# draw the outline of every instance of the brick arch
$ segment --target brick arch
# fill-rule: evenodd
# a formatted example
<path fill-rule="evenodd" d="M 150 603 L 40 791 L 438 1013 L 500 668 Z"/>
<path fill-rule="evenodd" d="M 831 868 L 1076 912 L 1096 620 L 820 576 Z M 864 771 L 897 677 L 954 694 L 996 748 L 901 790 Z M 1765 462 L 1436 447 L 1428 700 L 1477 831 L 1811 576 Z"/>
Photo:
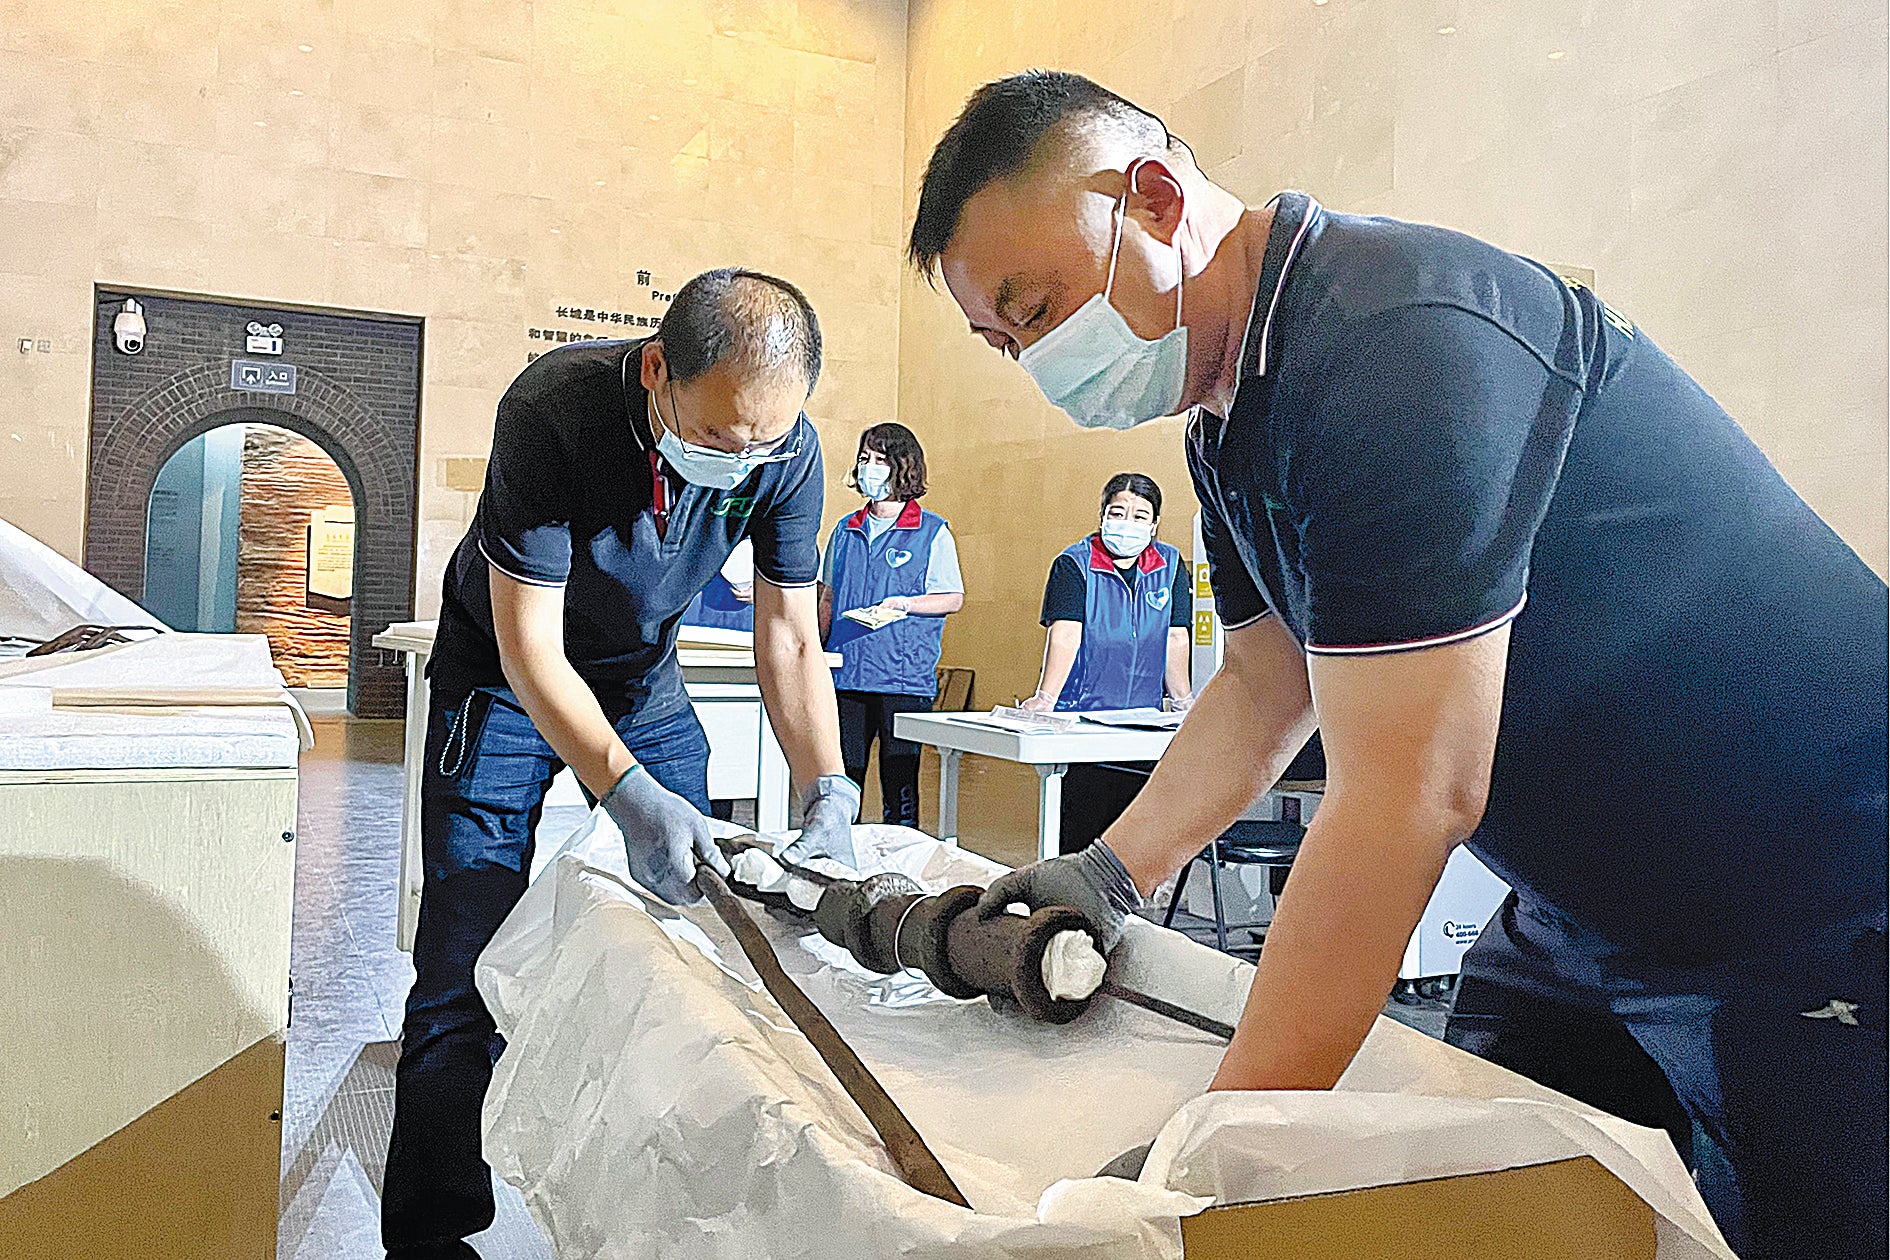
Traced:
<path fill-rule="evenodd" d="M 349 708 L 363 716 L 396 716 L 403 711 L 404 680 L 398 667 L 384 662 L 368 640 L 393 622 L 411 618 L 415 530 L 415 427 L 390 424 L 388 415 L 367 406 L 344 385 L 298 361 L 296 394 L 274 395 L 231 389 L 229 359 L 220 358 L 181 369 L 147 387 L 127 405 L 105 412 L 96 398 L 89 463 L 86 565 L 95 575 L 132 599 L 142 599 L 149 497 L 160 469 L 188 440 L 232 423 L 270 424 L 297 432 L 318 444 L 339 466 L 354 495 L 357 522 L 355 580 L 349 651 Z"/>

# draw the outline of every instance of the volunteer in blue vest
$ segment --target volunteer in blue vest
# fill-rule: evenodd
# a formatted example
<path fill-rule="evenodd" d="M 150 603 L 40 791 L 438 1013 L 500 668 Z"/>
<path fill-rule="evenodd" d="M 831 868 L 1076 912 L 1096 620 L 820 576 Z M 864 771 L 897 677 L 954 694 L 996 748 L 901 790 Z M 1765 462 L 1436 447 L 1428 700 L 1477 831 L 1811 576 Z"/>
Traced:
<path fill-rule="evenodd" d="M 1208 179 L 1158 117 L 1078 75 L 1032 70 L 979 88 L 928 160 L 909 246 L 912 262 L 942 280 L 972 328 L 1081 425 L 1121 428 L 1191 410 L 1185 437 L 1226 644 L 1223 661 L 1139 797 L 1096 845 L 998 880 L 983 905 L 1072 903 L 1114 940 L 1143 895 L 1189 860 L 1280 774 L 1318 723 L 1329 784 L 1272 923 L 1243 1019 L 1213 1085 L 1221 1089 L 1328 1088 L 1336 1082 L 1380 1012 L 1411 934 L 1453 848 L 1465 843 L 1515 890 L 1466 957 L 1450 1040 L 1627 1118 L 1672 1123 L 1719 1225 L 1742 1260 L 1886 1255 L 1886 771 L 1890 758 L 1890 603 L 1884 582 L 1803 502 L 1730 416 L 1631 320 L 1554 270 L 1443 228 L 1331 212 L 1297 192 L 1253 208 Z"/>
<path fill-rule="evenodd" d="M 945 521 L 916 502 L 928 490 L 924 453 L 916 436 L 903 425 L 890 422 L 869 427 L 862 435 L 850 483 L 868 500 L 863 507 L 835 524 L 825 553 L 820 596 L 820 622 L 827 649 L 844 657 L 835 672 L 842 753 L 848 777 L 863 784 L 873 745 L 877 741 L 884 822 L 917 827 L 920 746 L 894 735 L 894 718 L 898 713 L 930 711 L 935 701 L 944 617 L 964 606 L 964 588 L 954 537 Z M 874 629 L 844 614 L 868 608 L 899 615 Z"/>
<path fill-rule="evenodd" d="M 1163 505 L 1160 486 L 1145 474 L 1126 472 L 1113 475 L 1103 486 L 1099 528 L 1058 555 L 1047 579 L 1040 620 L 1047 632 L 1038 690 L 1021 705 L 1031 711 L 1163 708 L 1186 709 L 1192 701 L 1189 679 L 1191 588 L 1187 568 L 1176 548 L 1155 538 Z M 1135 797 L 1155 763 L 1131 762 L 1123 765 L 1074 763 L 1065 776 L 1060 831 L 1062 852 L 1077 852 L 1099 837 Z"/>
<path fill-rule="evenodd" d="M 477 1257 L 464 1239 L 493 1222 L 490 1174 L 481 1156 L 480 1115 L 497 1047 L 494 1024 L 473 984 L 474 961 L 524 891 L 541 804 L 553 777 L 567 764 L 623 833 L 630 872 L 649 892 L 670 902 L 691 902 L 698 863 L 726 870 L 706 820 L 708 744 L 685 690 L 674 647 L 682 614 L 745 537 L 754 540 L 755 660 L 762 696 L 794 777 L 804 788 L 800 852 L 852 862 L 851 832 L 860 792 L 844 775 L 830 674 L 819 646 L 816 587 L 824 479 L 817 434 L 801 410 L 821 370 L 820 329 L 799 289 L 762 273 L 723 268 L 681 286 L 653 336 L 639 341 L 594 341 L 558 349 L 529 364 L 499 401 L 487 477 L 473 523 L 447 567 L 435 650 L 422 796 L 424 885 L 403 1034 L 383 1195 L 382 1233 L 390 1258 Z"/>
<path fill-rule="evenodd" d="M 737 545 L 714 578 L 691 602 L 682 619 L 684 625 L 752 633 L 754 629 L 754 556 L 752 539 L 743 538 Z"/>

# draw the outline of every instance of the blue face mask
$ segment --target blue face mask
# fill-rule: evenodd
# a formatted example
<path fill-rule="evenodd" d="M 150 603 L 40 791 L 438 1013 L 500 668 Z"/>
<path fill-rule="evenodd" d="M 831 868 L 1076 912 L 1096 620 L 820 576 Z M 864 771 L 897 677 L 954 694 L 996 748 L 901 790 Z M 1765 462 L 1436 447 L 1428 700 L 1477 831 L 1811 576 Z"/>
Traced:
<path fill-rule="evenodd" d="M 1178 276 L 1176 328 L 1159 339 L 1140 339 L 1109 301 L 1120 248 L 1127 192 L 1117 203 L 1110 265 L 1105 289 L 1018 355 L 1018 362 L 1036 381 L 1047 398 L 1082 426 L 1124 429 L 1178 411 L 1184 386 L 1187 357 L 1187 331 L 1181 322 L 1181 269 Z"/>
<path fill-rule="evenodd" d="M 1153 522 L 1140 522 L 1121 519 L 1106 519 L 1101 522 L 1100 535 L 1105 549 L 1119 559 L 1126 559 L 1140 555 L 1148 546 L 1153 539 L 1154 527 Z"/>
<path fill-rule="evenodd" d="M 793 453 L 770 451 L 763 453 L 725 452 L 684 442 L 675 433 L 671 426 L 662 422 L 651 397 L 649 401 L 652 428 L 659 431 L 656 441 L 657 450 L 674 471 L 689 483 L 708 489 L 726 491 L 736 489 L 758 466 L 794 458 Z M 671 391 L 672 415 L 676 414 L 673 386 Z"/>
<path fill-rule="evenodd" d="M 866 498 L 873 501 L 884 501 L 890 485 L 890 469 L 884 465 L 860 463 L 856 466 L 855 479 L 859 489 Z"/>

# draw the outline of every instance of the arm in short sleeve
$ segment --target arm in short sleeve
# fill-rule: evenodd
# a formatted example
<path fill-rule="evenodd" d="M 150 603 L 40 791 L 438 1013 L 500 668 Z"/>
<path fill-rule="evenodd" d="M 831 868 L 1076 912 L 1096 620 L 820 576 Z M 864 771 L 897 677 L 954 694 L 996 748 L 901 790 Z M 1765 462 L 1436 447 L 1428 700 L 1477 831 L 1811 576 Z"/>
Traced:
<path fill-rule="evenodd" d="M 806 428 L 803 438 L 811 447 L 808 455 L 790 466 L 792 470 L 764 504 L 758 505 L 749 531 L 754 540 L 756 575 L 778 587 L 812 586 L 819 579 L 821 562 L 819 532 L 824 505 L 824 473 L 819 445 L 810 423 L 803 417 L 798 423 Z"/>
<path fill-rule="evenodd" d="M 962 594 L 965 590 L 954 537 L 948 526 L 941 526 L 934 536 L 927 570 L 925 594 L 951 593 Z"/>
<path fill-rule="evenodd" d="M 571 479 L 567 454 L 553 429 L 536 410 L 517 402 L 510 393 L 499 401 L 491 453 L 475 519 L 476 542 L 489 563 L 507 576 L 532 585 L 560 586 L 568 579 L 571 562 Z"/>
<path fill-rule="evenodd" d="M 1170 603 L 1170 627 L 1190 628 L 1192 624 L 1192 584 L 1190 568 L 1185 556 L 1177 560 L 1175 577 L 1172 588 Z"/>
<path fill-rule="evenodd" d="M 1473 637 L 1514 619 L 1524 604 L 1532 544 L 1555 488 L 1581 391 L 1500 327 L 1470 312 L 1448 307 L 1409 307 L 1376 316 L 1351 337 L 1319 390 L 1310 427 L 1295 439 L 1288 483 L 1308 593 L 1308 652 L 1357 655 L 1423 648 Z"/>
<path fill-rule="evenodd" d="M 1081 623 L 1086 619 L 1087 603 L 1087 582 L 1078 561 L 1067 554 L 1060 554 L 1054 561 L 1046 585 L 1039 623 L 1047 627 L 1056 621 L 1072 621 Z"/>

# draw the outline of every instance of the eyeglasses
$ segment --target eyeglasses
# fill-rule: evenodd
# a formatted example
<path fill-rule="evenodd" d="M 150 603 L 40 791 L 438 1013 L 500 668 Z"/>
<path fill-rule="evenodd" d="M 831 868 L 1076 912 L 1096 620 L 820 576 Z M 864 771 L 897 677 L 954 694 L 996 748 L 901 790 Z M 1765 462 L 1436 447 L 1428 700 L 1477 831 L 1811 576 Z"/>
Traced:
<path fill-rule="evenodd" d="M 792 460 L 800 454 L 798 444 L 786 450 L 798 427 L 776 438 L 747 444 L 736 452 L 690 443 L 680 435 L 680 415 L 673 381 L 668 383 L 673 421 L 666 422 L 682 449 L 692 458 L 736 462 L 749 467 Z M 650 408 L 655 411 L 653 397 Z M 656 417 L 661 420 L 660 411 Z"/>

